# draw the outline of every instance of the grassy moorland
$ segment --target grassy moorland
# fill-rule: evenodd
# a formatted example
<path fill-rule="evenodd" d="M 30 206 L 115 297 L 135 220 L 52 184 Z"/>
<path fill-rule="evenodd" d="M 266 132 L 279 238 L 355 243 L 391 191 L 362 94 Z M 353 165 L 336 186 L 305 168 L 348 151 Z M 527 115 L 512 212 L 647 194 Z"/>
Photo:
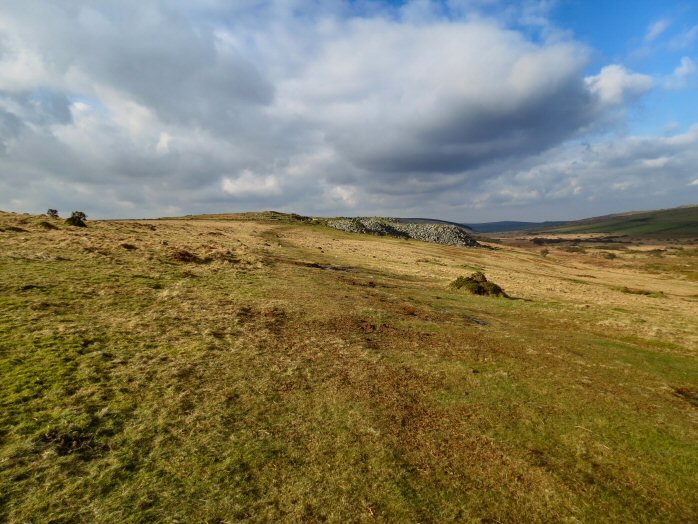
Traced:
<path fill-rule="evenodd" d="M 628 213 L 592 218 L 573 222 L 557 227 L 546 229 L 568 233 L 600 233 L 604 232 L 618 234 L 638 236 L 650 236 L 664 238 L 698 237 L 698 205 L 662 210 Z"/>
<path fill-rule="evenodd" d="M 218 216 L 195 220 L 89 222 L 89 228 L 74 228 L 44 217 L 0 213 L 0 522 L 359 522 L 698 522 L 698 249 L 690 245 L 594 246 L 571 250 L 551 244 L 543 257 L 539 246 L 496 245 L 494 249 L 469 249 L 345 233 L 275 215 Z M 449 288 L 450 281 L 481 270 L 513 298 L 484 297 Z"/>

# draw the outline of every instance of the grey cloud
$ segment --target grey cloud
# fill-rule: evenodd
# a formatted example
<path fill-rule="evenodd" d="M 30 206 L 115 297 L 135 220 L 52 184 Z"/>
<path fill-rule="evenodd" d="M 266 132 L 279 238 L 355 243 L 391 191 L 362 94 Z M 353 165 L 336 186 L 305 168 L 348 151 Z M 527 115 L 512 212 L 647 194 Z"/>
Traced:
<path fill-rule="evenodd" d="M 309 63 L 299 76 L 279 89 L 281 101 L 293 96 L 294 110 L 325 130 L 325 140 L 365 173 L 368 183 L 378 180 L 374 173 L 382 173 L 379 182 L 386 179 L 395 182 L 408 174 L 429 178 L 447 173 L 458 175 L 501 158 L 533 155 L 576 134 L 598 118 L 602 102 L 588 88 L 580 73 L 585 63 L 586 50 L 582 46 L 566 43 L 538 46 L 526 41 L 519 35 L 488 23 L 477 23 L 408 27 L 387 21 L 372 21 L 354 24 L 340 37 L 330 41 L 316 60 Z"/>
<path fill-rule="evenodd" d="M 578 80 L 573 78 L 564 87 L 537 93 L 513 107 L 481 107 L 465 104 L 451 108 L 450 114 L 445 115 L 443 121 L 435 122 L 427 129 L 418 129 L 400 138 L 402 145 L 396 143 L 384 148 L 363 144 L 347 143 L 341 144 L 360 166 L 369 171 L 380 171 L 400 175 L 404 173 L 461 173 L 492 162 L 494 158 L 535 154 L 570 137 L 592 122 L 595 115 L 594 101 Z"/>
<path fill-rule="evenodd" d="M 14 114 L 0 109 L 0 155 L 7 152 L 8 142 L 18 136 L 23 126 L 21 120 Z"/>
<path fill-rule="evenodd" d="M 37 89 L 34 90 L 24 91 L 17 93 L 12 93 L 0 91 L 0 100 L 4 99 L 6 102 L 10 102 L 14 107 L 16 112 L 21 118 L 23 122 L 28 122 L 42 126 L 57 124 L 65 125 L 72 123 L 72 115 L 70 111 L 70 105 L 71 103 L 65 93 L 53 90 Z"/>
<path fill-rule="evenodd" d="M 69 76 L 85 78 L 91 96 L 98 96 L 103 89 L 114 90 L 155 112 L 164 123 L 201 126 L 221 132 L 231 128 L 242 129 L 241 119 L 253 109 L 271 103 L 274 88 L 258 69 L 234 48 L 220 45 L 212 28 L 199 26 L 176 11 L 148 2 L 101 3 L 59 2 L 36 2 L 30 5 L 16 4 L 8 9 L 11 19 L 18 29 L 19 37 L 29 42 L 43 53 L 47 67 L 65 83 Z M 46 9 L 49 19 L 39 24 L 36 20 L 37 4 Z"/>

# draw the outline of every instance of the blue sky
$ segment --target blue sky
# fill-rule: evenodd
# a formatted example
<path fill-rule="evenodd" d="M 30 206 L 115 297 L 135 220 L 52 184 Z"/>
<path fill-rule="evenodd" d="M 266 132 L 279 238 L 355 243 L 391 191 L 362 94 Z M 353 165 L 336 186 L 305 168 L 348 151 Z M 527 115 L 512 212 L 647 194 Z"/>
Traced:
<path fill-rule="evenodd" d="M 36 0 L 0 4 L 0 209 L 35 212 L 82 209 L 92 217 L 157 216 L 196 213 L 273 209 L 320 215 L 429 216 L 462 221 L 570 219 L 636 209 L 668 207 L 698 202 L 698 5 L 693 2 L 545 0 L 413 0 L 398 2 L 363 0 L 104 0 Z"/>
<path fill-rule="evenodd" d="M 571 0 L 558 2 L 551 12 L 553 21 L 561 27 L 569 29 L 580 40 L 595 49 L 595 54 L 587 69 L 589 73 L 606 62 L 623 63 L 634 70 L 652 75 L 657 78 L 669 78 L 685 56 L 697 62 L 698 32 L 694 30 L 695 37 L 690 38 L 691 30 L 698 26 L 698 6 L 695 2 L 675 1 L 660 2 L 648 0 L 610 2 Z M 629 120 L 629 132 L 662 134 L 668 125 L 676 123 L 683 131 L 698 121 L 698 100 L 694 83 L 691 89 L 658 90 L 650 93 Z M 658 33 L 655 37 L 651 32 L 654 26 Z"/>

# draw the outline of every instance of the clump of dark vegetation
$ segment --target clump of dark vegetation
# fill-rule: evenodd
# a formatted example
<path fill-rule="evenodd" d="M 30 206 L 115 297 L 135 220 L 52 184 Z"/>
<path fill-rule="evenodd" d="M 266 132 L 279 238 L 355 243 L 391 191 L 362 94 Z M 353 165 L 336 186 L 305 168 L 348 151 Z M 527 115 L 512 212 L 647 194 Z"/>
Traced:
<path fill-rule="evenodd" d="M 87 227 L 85 221 L 87 216 L 84 212 L 80 211 L 73 211 L 70 217 L 66 219 L 66 224 L 76 227 Z"/>
<path fill-rule="evenodd" d="M 467 277 L 460 276 L 449 285 L 450 288 L 459 290 L 464 289 L 472 294 L 486 296 L 500 296 L 508 299 L 509 297 L 500 286 L 493 282 L 488 281 L 484 273 L 478 271 Z"/>
<path fill-rule="evenodd" d="M 196 255 L 186 250 L 182 249 L 176 249 L 172 251 L 171 256 L 172 259 L 178 262 L 191 263 L 200 263 L 202 260 Z"/>
<path fill-rule="evenodd" d="M 666 296 L 662 291 L 653 291 L 642 289 L 630 288 L 625 286 L 620 288 L 620 291 L 624 293 L 631 294 L 649 296 L 657 298 Z"/>
<path fill-rule="evenodd" d="M 604 258 L 610 260 L 616 259 L 617 257 L 618 256 L 614 253 L 610 252 L 602 252 L 601 255 Z"/>
<path fill-rule="evenodd" d="M 586 249 L 585 249 L 581 246 L 575 245 L 571 245 L 573 246 L 563 247 L 562 249 L 567 252 L 572 253 L 586 253 Z"/>
<path fill-rule="evenodd" d="M 15 232 L 25 232 L 28 230 L 15 226 L 9 226 L 5 228 L 4 231 Z"/>
<path fill-rule="evenodd" d="M 647 250 L 647 255 L 655 257 L 663 257 L 666 250 L 664 249 L 653 249 L 648 251 Z"/>
<path fill-rule="evenodd" d="M 51 218 L 59 218 L 59 215 L 57 210 L 55 209 L 48 209 L 46 215 Z"/>
<path fill-rule="evenodd" d="M 107 451 L 107 447 L 98 443 L 93 434 L 75 429 L 64 431 L 54 429 L 41 436 L 40 441 L 53 447 L 59 456 L 64 456 L 76 453 L 84 456 Z"/>
<path fill-rule="evenodd" d="M 124 249 L 129 250 L 136 250 L 137 248 L 138 247 L 134 245 L 129 243 L 123 243 L 119 245 Z"/>
<path fill-rule="evenodd" d="M 687 401 L 698 408 L 698 389 L 691 387 L 675 387 L 673 389 L 675 395 Z"/>
<path fill-rule="evenodd" d="M 38 227 L 39 226 L 47 230 L 53 230 L 58 229 L 58 227 L 51 223 L 47 221 L 42 221 L 38 223 Z"/>
<path fill-rule="evenodd" d="M 302 222 L 307 223 L 312 221 L 311 217 L 306 216 L 294 213 L 284 213 L 271 210 L 273 211 L 267 211 L 260 213 L 261 217 L 267 220 L 286 222 Z"/>
<path fill-rule="evenodd" d="M 170 251 L 170 258 L 177 262 L 201 264 L 208 264 L 214 262 L 222 262 L 232 264 L 237 264 L 241 262 L 234 252 L 230 250 L 210 252 L 202 256 L 196 254 L 184 249 L 175 248 Z"/>
<path fill-rule="evenodd" d="M 218 251 L 211 254 L 202 259 L 203 262 L 210 262 L 217 261 L 224 262 L 232 264 L 236 264 L 240 262 L 240 259 L 236 256 L 234 252 L 230 250 L 224 251 Z"/>

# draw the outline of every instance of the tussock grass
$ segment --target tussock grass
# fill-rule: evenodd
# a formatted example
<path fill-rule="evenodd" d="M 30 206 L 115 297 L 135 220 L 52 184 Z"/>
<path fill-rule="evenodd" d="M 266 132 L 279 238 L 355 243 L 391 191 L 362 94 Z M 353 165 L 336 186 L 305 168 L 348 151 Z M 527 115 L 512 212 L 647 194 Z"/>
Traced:
<path fill-rule="evenodd" d="M 697 327 L 694 311 L 698 285 L 676 273 L 676 281 L 644 272 L 645 255 L 634 254 L 612 271 L 596 265 L 599 259 L 547 262 L 533 249 L 472 250 L 376 237 L 360 238 L 275 214 L 188 220 L 90 222 L 88 229 L 43 229 L 40 217 L 0 213 L 0 330 L 0 520 L 10 522 L 297 522 L 301 521 L 544 522 L 685 522 L 698 520 L 698 428 L 692 394 L 698 389 Z M 465 267 L 480 268 L 511 292 L 535 301 L 489 300 L 446 287 Z M 626 282 L 636 288 L 667 289 L 664 301 L 617 291 Z M 184 250 L 206 263 L 173 260 L 172 250 Z"/>

